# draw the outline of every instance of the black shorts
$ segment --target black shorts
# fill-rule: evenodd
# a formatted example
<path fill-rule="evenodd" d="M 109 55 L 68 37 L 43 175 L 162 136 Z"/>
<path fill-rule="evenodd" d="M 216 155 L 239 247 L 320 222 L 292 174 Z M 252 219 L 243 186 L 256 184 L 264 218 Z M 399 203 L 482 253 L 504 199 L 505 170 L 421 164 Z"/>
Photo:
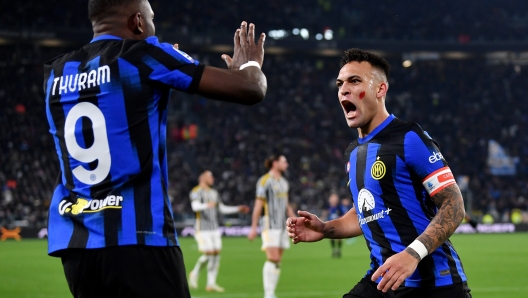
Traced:
<path fill-rule="evenodd" d="M 351 291 L 343 296 L 343 298 L 419 298 L 472 298 L 467 282 L 459 283 L 447 286 L 428 288 L 417 288 L 401 287 L 394 291 L 390 290 L 384 293 L 376 289 L 378 284 L 370 280 L 370 276 L 367 276 L 360 281 Z"/>
<path fill-rule="evenodd" d="M 64 270 L 70 290 L 75 298 L 94 297 L 164 297 L 191 298 L 187 282 L 182 253 L 179 247 L 128 246 L 97 249 L 71 249 L 61 253 Z"/>
<path fill-rule="evenodd" d="M 401 287 L 395 291 L 395 298 L 443 298 L 447 297 L 452 298 L 472 298 L 467 282 L 463 282 L 450 285 L 431 288 L 419 288 Z"/>
<path fill-rule="evenodd" d="M 370 276 L 366 276 L 359 281 L 350 291 L 350 292 L 344 295 L 343 298 L 395 298 L 395 293 L 391 290 L 389 290 L 385 293 L 377 289 L 377 283 L 370 280 Z"/>

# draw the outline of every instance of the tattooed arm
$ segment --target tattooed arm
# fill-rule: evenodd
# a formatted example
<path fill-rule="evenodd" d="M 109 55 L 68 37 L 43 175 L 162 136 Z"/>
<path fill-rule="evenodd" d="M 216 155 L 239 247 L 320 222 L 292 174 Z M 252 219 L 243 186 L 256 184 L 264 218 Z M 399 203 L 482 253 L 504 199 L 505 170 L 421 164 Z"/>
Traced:
<path fill-rule="evenodd" d="M 354 237 L 362 234 L 357 217 L 356 208 L 352 208 L 342 217 L 331 221 L 323 222 L 315 215 L 305 211 L 298 211 L 299 217 L 291 217 L 287 219 L 287 226 L 288 236 L 292 239 L 294 244 L 301 242 L 313 242 L 318 241 L 324 238 L 338 239 Z"/>
<path fill-rule="evenodd" d="M 465 210 L 462 196 L 457 185 L 453 184 L 454 185 L 448 186 L 433 196 L 432 199 L 438 209 L 436 216 L 431 221 L 426 230 L 416 239 L 424 244 L 427 249 L 428 253 L 430 253 L 444 243 L 455 231 L 465 217 Z M 412 249 L 406 248 L 407 251 Z"/>

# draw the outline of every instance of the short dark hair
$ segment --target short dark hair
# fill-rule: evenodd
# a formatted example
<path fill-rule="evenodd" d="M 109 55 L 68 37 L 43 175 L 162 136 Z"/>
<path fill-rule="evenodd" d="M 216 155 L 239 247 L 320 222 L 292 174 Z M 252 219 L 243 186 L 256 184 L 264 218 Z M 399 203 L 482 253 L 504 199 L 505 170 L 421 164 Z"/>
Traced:
<path fill-rule="evenodd" d="M 265 168 L 270 169 L 272 168 L 273 164 L 273 162 L 278 161 L 282 155 L 280 154 L 273 154 L 267 158 L 264 163 Z"/>
<path fill-rule="evenodd" d="M 111 15 L 115 13 L 117 7 L 131 3 L 143 1 L 144 0 L 88 0 L 88 16 L 91 21 L 95 21 L 100 19 L 103 17 Z"/>
<path fill-rule="evenodd" d="M 371 66 L 380 70 L 383 71 L 387 79 L 389 79 L 389 74 L 390 68 L 389 64 L 386 60 L 379 56 L 370 52 L 364 51 L 356 48 L 352 48 L 345 51 L 340 63 L 341 69 L 345 65 L 351 62 L 356 62 L 360 63 L 365 61 L 371 64 Z"/>

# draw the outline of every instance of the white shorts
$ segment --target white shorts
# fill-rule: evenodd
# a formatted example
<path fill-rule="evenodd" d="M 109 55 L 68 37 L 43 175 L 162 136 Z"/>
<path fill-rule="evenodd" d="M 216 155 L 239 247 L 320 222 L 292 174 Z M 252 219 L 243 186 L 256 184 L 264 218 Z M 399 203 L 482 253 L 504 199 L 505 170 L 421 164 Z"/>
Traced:
<path fill-rule="evenodd" d="M 220 230 L 214 230 L 210 231 L 197 231 L 194 236 L 198 244 L 198 248 L 200 252 L 218 251 L 222 249 L 221 234 Z"/>
<path fill-rule="evenodd" d="M 262 244 L 262 250 L 264 250 L 269 247 L 276 247 L 284 249 L 288 249 L 290 246 L 290 240 L 287 234 L 287 230 L 264 230 L 261 232 Z"/>

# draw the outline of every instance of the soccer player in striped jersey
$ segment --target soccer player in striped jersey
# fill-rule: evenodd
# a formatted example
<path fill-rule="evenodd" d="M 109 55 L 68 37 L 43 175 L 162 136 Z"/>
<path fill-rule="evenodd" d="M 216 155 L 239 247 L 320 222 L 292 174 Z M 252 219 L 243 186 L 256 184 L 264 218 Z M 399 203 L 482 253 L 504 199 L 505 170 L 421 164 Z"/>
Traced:
<path fill-rule="evenodd" d="M 222 55 L 228 69 L 205 66 L 170 44 L 162 43 L 155 37 L 154 14 L 148 0 L 88 0 L 88 11 L 94 34 L 92 41 L 80 49 L 57 57 L 44 64 L 44 83 L 47 117 L 58 155 L 61 169 L 49 209 L 49 255 L 61 257 L 69 287 L 74 297 L 190 297 L 182 256 L 178 241 L 167 189 L 168 178 L 166 146 L 167 105 L 171 88 L 219 100 L 251 105 L 263 100 L 267 87 L 266 78 L 262 71 L 264 33 L 255 44 L 255 26 L 244 21 L 234 34 L 234 56 Z"/>
<path fill-rule="evenodd" d="M 195 238 L 198 244 L 198 248 L 203 254 L 198 260 L 194 268 L 189 275 L 189 286 L 197 289 L 200 270 L 207 264 L 207 280 L 206 291 L 224 292 L 223 288 L 217 285 L 216 280 L 218 274 L 220 258 L 220 253 L 222 246 L 221 237 L 221 233 L 218 227 L 218 212 L 223 214 L 244 213 L 249 213 L 250 207 L 245 205 L 233 206 L 227 206 L 223 204 L 217 191 L 212 188 L 214 181 L 214 177 L 211 171 L 204 171 L 199 177 L 199 185 L 194 187 L 190 194 L 191 206 L 196 215 L 195 228 Z"/>
<path fill-rule="evenodd" d="M 288 216 L 295 216 L 288 200 L 289 184 L 283 176 L 288 167 L 288 163 L 286 157 L 282 155 L 271 155 L 265 162 L 265 167 L 270 171 L 258 180 L 256 187 L 256 198 L 252 218 L 252 224 L 248 239 L 252 241 L 256 237 L 259 220 L 261 220 L 261 228 L 262 250 L 265 251 L 267 259 L 263 267 L 263 283 L 265 298 L 271 298 L 275 297 L 275 291 L 280 275 L 280 264 L 284 250 L 290 247 L 289 239 L 287 235 L 285 221 Z M 264 210 L 264 215 L 261 219 L 262 210 Z"/>
<path fill-rule="evenodd" d="M 437 144 L 418 124 L 405 122 L 388 113 L 385 107 L 385 101 L 388 88 L 389 66 L 385 60 L 374 54 L 357 49 L 350 49 L 345 52 L 337 79 L 338 95 L 348 126 L 358 130 L 359 138 L 352 142 L 345 152 L 345 166 L 355 207 L 339 219 L 323 222 L 314 215 L 304 211 L 298 211 L 300 217 L 287 219 L 288 231 L 294 243 L 318 241 L 323 238 L 338 239 L 364 235 L 370 252 L 371 266 L 366 275 L 345 297 L 391 297 L 466 298 L 471 297 L 461 259 L 449 239 L 464 218 L 463 198 L 452 174 Z"/>

